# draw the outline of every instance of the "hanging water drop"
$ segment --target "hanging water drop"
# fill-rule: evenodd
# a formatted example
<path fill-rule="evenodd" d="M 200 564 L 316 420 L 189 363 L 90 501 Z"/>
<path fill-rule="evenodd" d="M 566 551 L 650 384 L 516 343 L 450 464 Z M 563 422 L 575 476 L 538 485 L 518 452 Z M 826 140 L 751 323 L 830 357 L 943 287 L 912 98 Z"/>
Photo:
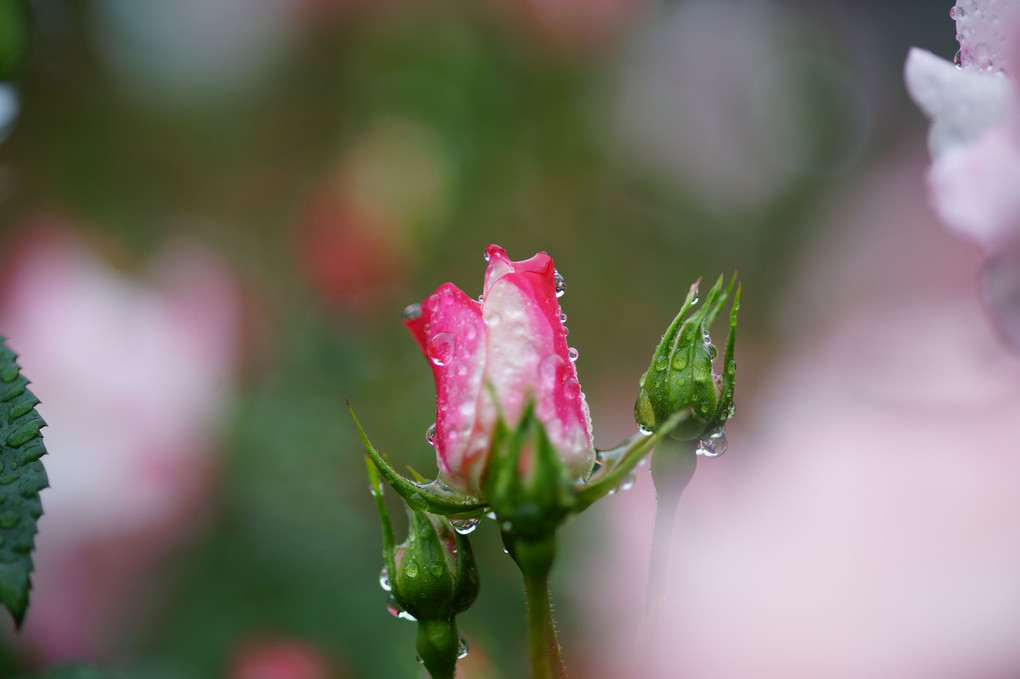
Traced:
<path fill-rule="evenodd" d="M 566 314 L 562 312 L 561 312 L 559 317 L 561 322 L 565 324 L 568 318 Z"/>
<path fill-rule="evenodd" d="M 382 589 L 387 592 L 391 592 L 392 587 L 391 586 L 389 578 L 389 574 L 387 568 L 383 567 L 380 573 L 379 578 L 379 584 Z"/>
<path fill-rule="evenodd" d="M 963 19 L 966 15 L 966 11 L 962 7 L 958 5 L 954 5 L 949 11 L 951 19 L 957 20 Z"/>
<path fill-rule="evenodd" d="M 421 317 L 422 313 L 422 309 L 421 304 L 416 303 L 407 306 L 402 313 L 402 320 L 406 322 L 415 320 Z"/>
<path fill-rule="evenodd" d="M 653 430 L 643 425 L 639 425 L 638 430 L 639 433 L 645 436 L 649 436 L 653 434 Z"/>
<path fill-rule="evenodd" d="M 469 647 L 467 642 L 464 637 L 460 637 L 459 639 L 457 659 L 459 660 L 464 658 L 468 655 Z"/>
<path fill-rule="evenodd" d="M 958 68 L 962 68 L 962 50 L 957 50 L 953 58 L 953 62 Z"/>
<path fill-rule="evenodd" d="M 726 452 L 728 445 L 724 429 L 721 425 L 712 429 L 703 436 L 699 442 L 696 454 L 712 458 L 720 456 Z"/>
<path fill-rule="evenodd" d="M 615 490 L 620 491 L 626 491 L 633 487 L 636 481 L 636 473 L 632 470 L 627 474 L 616 488 Z"/>
<path fill-rule="evenodd" d="M 435 446 L 436 428 L 436 423 L 431 423 L 427 428 L 425 436 L 427 441 L 430 446 Z"/>
<path fill-rule="evenodd" d="M 579 351 L 573 347 L 569 347 L 567 351 L 568 357 L 571 362 L 576 362 L 579 356 Z"/>
<path fill-rule="evenodd" d="M 565 279 L 559 272 L 554 269 L 555 290 L 555 294 L 557 298 L 562 297 L 565 293 Z"/>
<path fill-rule="evenodd" d="M 467 518 L 465 519 L 451 519 L 450 522 L 456 532 L 462 535 L 468 535 L 475 531 L 480 523 L 480 518 Z"/>
<path fill-rule="evenodd" d="M 414 622 L 417 620 L 416 618 L 401 607 L 394 596 L 391 593 L 387 601 L 387 610 L 390 614 L 399 619 Z"/>
<path fill-rule="evenodd" d="M 484 261 L 487 263 L 490 261 L 490 255 L 488 251 L 488 249 L 486 249 L 483 254 Z"/>

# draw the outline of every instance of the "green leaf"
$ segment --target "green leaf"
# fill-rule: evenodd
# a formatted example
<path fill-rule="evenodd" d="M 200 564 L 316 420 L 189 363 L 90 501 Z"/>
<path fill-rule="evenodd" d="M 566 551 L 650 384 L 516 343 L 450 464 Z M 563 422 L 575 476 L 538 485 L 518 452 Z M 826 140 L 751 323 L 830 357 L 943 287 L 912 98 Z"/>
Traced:
<path fill-rule="evenodd" d="M 31 586 L 30 574 L 33 569 L 32 554 L 38 519 L 43 514 L 39 492 L 48 486 L 47 476 L 40 459 L 46 452 L 39 430 L 46 424 L 34 408 L 40 402 L 27 388 L 28 381 L 20 372 L 15 353 L 6 346 L 4 338 L 0 337 L 0 603 L 6 606 L 20 627 L 27 610 Z"/>

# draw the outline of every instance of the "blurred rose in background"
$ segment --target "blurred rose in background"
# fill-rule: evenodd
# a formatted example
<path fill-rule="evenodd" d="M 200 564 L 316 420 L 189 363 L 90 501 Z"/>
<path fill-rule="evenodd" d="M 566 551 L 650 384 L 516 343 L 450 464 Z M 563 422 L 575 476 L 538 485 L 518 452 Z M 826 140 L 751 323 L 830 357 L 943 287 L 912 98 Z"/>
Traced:
<path fill-rule="evenodd" d="M 44 437 L 50 454 L 45 462 L 52 489 L 44 495 L 45 520 L 37 544 L 31 621 L 18 643 L 43 662 L 107 657 L 130 632 L 132 621 L 148 603 L 159 580 L 158 562 L 196 536 L 216 475 L 216 442 L 223 431 L 233 396 L 240 354 L 240 289 L 235 278 L 219 259 L 195 245 L 181 242 L 164 248 L 143 278 L 114 271 L 68 227 L 48 222 L 25 231 L 7 248 L 0 300 L 0 323 L 43 405 L 37 408 L 50 425 Z"/>

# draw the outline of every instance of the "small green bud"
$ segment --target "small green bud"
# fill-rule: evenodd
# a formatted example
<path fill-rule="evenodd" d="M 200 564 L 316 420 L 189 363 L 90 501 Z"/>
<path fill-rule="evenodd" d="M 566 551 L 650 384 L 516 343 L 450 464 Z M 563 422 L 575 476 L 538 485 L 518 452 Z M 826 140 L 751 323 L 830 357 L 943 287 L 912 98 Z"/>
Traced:
<path fill-rule="evenodd" d="M 431 620 L 448 619 L 470 607 L 479 592 L 479 580 L 472 551 L 467 538 L 457 532 L 445 517 L 409 509 L 410 524 L 407 540 L 394 548 L 394 571 L 391 575 L 390 582 L 394 599 L 407 613 L 419 620 Z"/>
<path fill-rule="evenodd" d="M 510 431 L 501 420 L 493 431 L 492 456 L 483 482 L 483 493 L 501 523 L 500 528 L 506 537 L 535 539 L 552 534 L 555 530 L 576 507 L 577 499 L 569 473 L 549 439 L 531 404 L 527 408 L 516 430 Z"/>
<path fill-rule="evenodd" d="M 691 311 L 697 301 L 698 282 L 693 285 L 680 311 L 667 330 L 653 355 L 648 371 L 641 377 L 639 394 L 635 406 L 635 418 L 640 426 L 654 430 L 676 413 L 689 408 L 690 415 L 667 435 L 681 441 L 709 438 L 733 413 L 733 390 L 735 371 L 734 346 L 740 290 L 738 285 L 730 315 L 730 327 L 721 375 L 714 371 L 717 351 L 707 331 L 732 291 L 736 276 L 724 290 L 721 275 L 707 295 L 703 306 Z"/>

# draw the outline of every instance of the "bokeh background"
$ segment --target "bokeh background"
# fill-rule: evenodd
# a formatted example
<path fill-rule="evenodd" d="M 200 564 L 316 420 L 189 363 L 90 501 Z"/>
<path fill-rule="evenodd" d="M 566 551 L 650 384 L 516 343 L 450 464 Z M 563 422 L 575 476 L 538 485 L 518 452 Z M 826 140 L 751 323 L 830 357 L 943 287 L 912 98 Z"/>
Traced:
<path fill-rule="evenodd" d="M 43 402 L 51 488 L 44 492 L 32 609 L 20 635 L 5 623 L 0 650 L 0 677 L 86 658 L 129 677 L 263 679 L 417 677 L 412 625 L 389 617 L 379 586 L 380 534 L 345 398 L 350 400 L 378 447 L 427 475 L 434 467 L 424 433 L 435 415 L 430 372 L 400 322 L 400 311 L 449 279 L 471 294 L 480 291 L 484 246 L 499 242 L 515 260 L 548 250 L 568 283 L 562 302 L 600 448 L 630 435 L 638 378 L 692 280 L 738 269 L 743 283 L 736 415 L 726 456 L 701 462 L 678 515 L 666 629 L 643 630 L 640 621 L 654 501 L 645 468 L 632 489 L 610 497 L 565 527 L 554 585 L 560 631 L 572 677 L 1009 677 L 1020 676 L 1020 370 L 981 303 L 981 254 L 943 232 L 924 200 L 926 121 L 905 96 L 901 64 L 911 44 L 951 57 L 957 48 L 947 2 L 841 0 L 119 0 L 4 2 L 0 32 L 0 326 Z M 526 676 L 523 597 L 518 575 L 488 522 L 473 534 L 483 581 L 481 598 L 459 621 L 471 648 L 462 673 L 469 679 Z"/>

